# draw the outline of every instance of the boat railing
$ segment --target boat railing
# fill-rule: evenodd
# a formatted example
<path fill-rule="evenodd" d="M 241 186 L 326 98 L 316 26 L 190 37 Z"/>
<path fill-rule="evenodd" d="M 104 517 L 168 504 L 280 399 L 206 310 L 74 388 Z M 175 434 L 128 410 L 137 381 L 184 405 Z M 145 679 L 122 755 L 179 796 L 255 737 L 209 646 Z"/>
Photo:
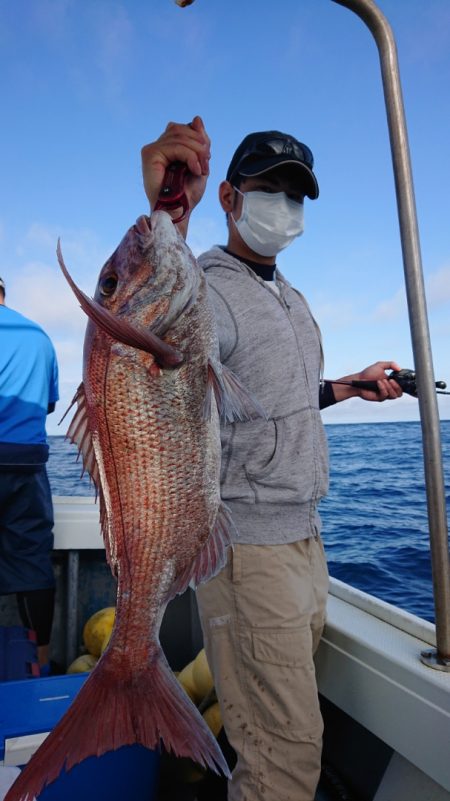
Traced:
<path fill-rule="evenodd" d="M 450 571 L 448 531 L 440 429 L 422 265 L 411 164 L 396 44 L 391 26 L 373 0 L 332 0 L 356 13 L 369 28 L 375 40 L 379 53 L 394 174 L 408 308 L 416 376 L 423 448 L 435 611 L 437 649 L 421 652 L 422 662 L 433 668 L 450 671 Z"/>

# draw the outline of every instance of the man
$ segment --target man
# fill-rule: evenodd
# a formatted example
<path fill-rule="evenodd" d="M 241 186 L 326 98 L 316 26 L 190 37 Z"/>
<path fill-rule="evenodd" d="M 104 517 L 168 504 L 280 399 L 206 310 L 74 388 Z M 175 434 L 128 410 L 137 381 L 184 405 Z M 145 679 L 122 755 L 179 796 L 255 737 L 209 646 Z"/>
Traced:
<path fill-rule="evenodd" d="M 380 362 L 341 380 L 364 379 L 377 381 L 377 392 L 340 384 L 321 383 L 322 351 L 319 331 L 303 296 L 287 283 L 276 267 L 276 255 L 302 233 L 304 198 L 317 199 L 319 192 L 311 151 L 294 137 L 277 131 L 250 133 L 237 148 L 218 193 L 228 220 L 227 247 L 215 247 L 198 259 L 205 271 L 216 316 L 222 361 L 237 374 L 246 388 L 260 401 L 270 419 L 223 425 L 221 495 L 230 509 L 239 534 L 225 568 L 215 578 L 198 588 L 197 595 L 207 654 L 212 669 L 227 735 L 238 756 L 227 795 L 231 801 L 313 801 L 320 774 L 322 728 L 313 659 L 324 626 L 328 581 L 317 507 L 328 486 L 328 455 L 319 409 L 356 395 L 373 402 L 401 396 L 401 387 L 387 379 L 385 369 L 400 369 L 394 362 Z M 208 173 L 209 141 L 199 116 L 189 125 L 170 124 L 158 140 L 142 149 L 144 186 L 152 208 L 157 199 L 166 167 L 176 159 L 187 164 L 190 172 L 185 187 L 191 210 L 202 197 Z M 187 219 L 179 225 L 185 236 Z"/>
<path fill-rule="evenodd" d="M 53 544 L 53 512 L 50 488 L 45 465 L 48 459 L 45 425 L 47 414 L 53 412 L 58 398 L 58 369 L 53 345 L 44 331 L 35 323 L 5 305 L 5 282 L 0 278 L 0 594 L 16 594 L 20 616 L 24 626 L 36 631 L 38 656 L 42 676 L 49 673 L 49 645 L 54 608 L 55 581 L 51 559 Z"/>

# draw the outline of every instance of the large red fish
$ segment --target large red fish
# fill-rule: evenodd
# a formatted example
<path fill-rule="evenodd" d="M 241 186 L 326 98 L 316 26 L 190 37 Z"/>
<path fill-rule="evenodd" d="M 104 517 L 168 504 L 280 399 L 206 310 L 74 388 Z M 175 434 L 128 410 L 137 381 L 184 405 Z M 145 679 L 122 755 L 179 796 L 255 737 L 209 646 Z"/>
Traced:
<path fill-rule="evenodd" d="M 87 298 L 70 279 L 58 247 L 60 265 L 86 313 L 90 316 L 85 339 L 83 381 L 76 395 L 77 410 L 67 434 L 82 452 L 84 465 L 98 488 L 102 529 L 108 562 L 118 582 L 116 618 L 110 644 L 64 717 L 38 750 L 6 796 L 7 801 L 29 801 L 61 772 L 88 757 L 137 742 L 151 749 L 162 743 L 168 750 L 228 774 L 228 769 L 214 737 L 172 673 L 159 644 L 158 632 L 166 604 L 178 593 L 213 576 L 223 565 L 233 526 L 219 493 L 220 451 L 219 415 L 226 419 L 243 419 L 263 413 L 241 388 L 237 379 L 219 363 L 217 338 L 204 275 L 166 211 L 139 218 L 101 271 L 94 300 Z"/>

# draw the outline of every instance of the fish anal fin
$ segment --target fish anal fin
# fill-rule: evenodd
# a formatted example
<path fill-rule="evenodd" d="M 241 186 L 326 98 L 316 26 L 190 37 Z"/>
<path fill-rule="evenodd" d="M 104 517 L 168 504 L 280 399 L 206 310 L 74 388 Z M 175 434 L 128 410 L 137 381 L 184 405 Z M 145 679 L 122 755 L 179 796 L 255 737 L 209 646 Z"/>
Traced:
<path fill-rule="evenodd" d="M 190 584 L 193 589 L 199 584 L 208 580 L 218 573 L 226 563 L 227 555 L 227 549 L 232 543 L 237 534 L 229 509 L 222 502 L 218 509 L 214 526 L 212 531 L 193 561 L 190 566 L 179 575 L 171 589 L 171 597 L 184 592 Z"/>
<path fill-rule="evenodd" d="M 208 360 L 207 388 L 203 412 L 203 419 L 208 421 L 211 417 L 211 406 L 213 396 L 216 403 L 221 422 L 243 422 L 259 418 L 267 419 L 267 414 L 259 403 L 245 388 L 238 377 L 224 365 L 217 365 Z"/>

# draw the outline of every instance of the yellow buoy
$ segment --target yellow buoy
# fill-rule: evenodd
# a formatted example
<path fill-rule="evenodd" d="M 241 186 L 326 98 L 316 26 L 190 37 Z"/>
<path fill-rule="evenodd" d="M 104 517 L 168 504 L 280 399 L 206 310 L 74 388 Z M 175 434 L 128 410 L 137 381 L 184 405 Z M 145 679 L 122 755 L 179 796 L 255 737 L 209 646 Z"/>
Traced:
<path fill-rule="evenodd" d="M 110 635 L 114 624 L 115 614 L 115 607 L 108 607 L 98 611 L 88 619 L 83 630 L 83 638 L 86 649 L 91 654 L 97 657 L 101 655 L 103 645 L 107 636 Z"/>
<path fill-rule="evenodd" d="M 192 701 L 196 704 L 201 700 L 202 696 L 198 692 L 194 681 L 193 674 L 193 670 L 194 662 L 189 662 L 178 675 L 177 678 L 180 683 Z"/>
<path fill-rule="evenodd" d="M 112 631 L 112 627 L 111 630 L 108 632 L 106 634 L 101 646 L 101 655 L 105 651 L 109 643 L 111 637 Z"/>
<path fill-rule="evenodd" d="M 217 702 L 206 709 L 203 714 L 203 718 L 214 735 L 217 738 L 221 730 L 223 725 L 219 703 Z"/>
<path fill-rule="evenodd" d="M 204 698 L 212 689 L 214 685 L 213 678 L 208 663 L 205 651 L 203 648 L 196 657 L 193 663 L 193 678 L 196 691 L 199 694 L 200 698 Z"/>
<path fill-rule="evenodd" d="M 94 668 L 98 661 L 96 657 L 89 653 L 80 656 L 73 661 L 70 665 L 67 670 L 67 674 L 72 674 L 88 672 Z"/>

